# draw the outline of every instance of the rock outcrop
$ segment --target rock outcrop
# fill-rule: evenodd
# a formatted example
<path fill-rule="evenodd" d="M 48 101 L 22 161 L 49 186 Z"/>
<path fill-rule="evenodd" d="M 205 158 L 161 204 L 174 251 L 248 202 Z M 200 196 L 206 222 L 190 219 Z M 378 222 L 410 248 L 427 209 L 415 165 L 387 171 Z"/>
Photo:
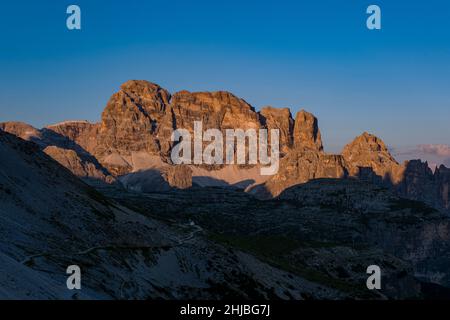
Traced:
<path fill-rule="evenodd" d="M 159 157 L 165 163 L 170 163 L 170 152 L 173 145 L 170 138 L 173 131 L 179 128 L 186 129 L 193 134 L 195 121 L 202 121 L 203 131 L 211 128 L 220 129 L 224 134 L 226 129 L 278 129 L 280 133 L 280 149 L 282 158 L 293 148 L 323 152 L 323 148 L 317 120 L 312 114 L 302 111 L 297 114 L 297 121 L 293 121 L 289 108 L 279 109 L 267 107 L 258 112 L 244 100 L 226 91 L 208 92 L 198 92 L 180 91 L 172 95 L 166 90 L 155 84 L 145 81 L 132 80 L 123 84 L 120 90 L 111 97 L 102 115 L 101 123 L 97 124 L 66 122 L 48 128 L 72 140 L 97 158 L 100 163 L 116 177 L 145 169 L 137 165 L 136 158 L 142 159 L 142 154 L 147 154 L 148 158 Z M 155 165 L 148 160 L 148 166 L 155 170 Z M 213 166 L 209 170 L 222 169 Z"/>
<path fill-rule="evenodd" d="M 278 109 L 266 106 L 258 112 L 246 101 L 226 91 L 208 92 L 179 91 L 173 95 L 158 85 L 147 81 L 132 80 L 123 84 L 118 92 L 114 93 L 104 109 L 100 123 L 89 123 L 85 121 L 67 121 L 38 130 L 24 123 L 13 122 L 0 124 L 1 129 L 36 143 L 59 162 L 81 177 L 92 178 L 110 182 L 113 177 L 125 177 L 130 187 L 137 189 L 160 190 L 155 184 L 161 183 L 163 188 L 190 188 L 193 178 L 201 185 L 244 185 L 255 194 L 261 193 L 271 197 L 278 195 L 285 189 L 296 184 L 301 184 L 313 179 L 350 177 L 389 187 L 402 197 L 423 201 L 440 209 L 449 210 L 449 169 L 443 166 L 432 172 L 426 163 L 411 160 L 402 165 L 397 162 L 381 139 L 366 132 L 344 147 L 341 155 L 329 155 L 325 153 L 317 118 L 312 114 L 301 109 L 293 120 L 289 108 Z M 202 131 L 212 128 L 218 129 L 225 133 L 225 129 L 278 129 L 280 134 L 280 164 L 278 173 L 269 178 L 257 176 L 253 165 L 234 168 L 232 179 L 226 179 L 222 176 L 227 172 L 222 165 L 191 166 L 182 169 L 173 166 L 169 155 L 174 144 L 170 139 L 174 129 L 186 129 L 193 134 L 195 121 L 202 121 Z"/>
<path fill-rule="evenodd" d="M 321 134 L 318 125 L 318 120 L 312 114 L 302 110 L 296 115 L 293 137 L 295 149 L 308 149 L 320 152 L 324 151 L 323 150 L 323 146 L 321 138 Z"/>
<path fill-rule="evenodd" d="M 446 166 L 442 165 L 438 168 L 437 168 L 434 174 L 434 178 L 437 184 L 437 191 L 438 199 L 440 202 L 441 207 L 445 208 L 446 210 L 450 211 L 450 188 L 449 190 L 450 182 L 450 169 L 445 167 Z"/>
<path fill-rule="evenodd" d="M 309 149 L 292 150 L 288 155 L 281 160 L 279 172 L 262 185 L 257 186 L 250 191 L 260 198 L 271 198 L 277 196 L 286 189 L 292 186 L 305 183 L 313 179 L 326 178 L 346 178 L 347 172 L 344 159 L 339 155 L 330 155 L 320 152 Z"/>
<path fill-rule="evenodd" d="M 211 128 L 215 128 L 221 130 L 238 128 L 246 130 L 251 128 L 255 129 L 259 129 L 261 125 L 259 118 L 253 107 L 243 100 L 228 92 L 221 91 L 215 92 L 200 92 L 192 93 L 188 91 L 181 91 L 173 95 L 171 104 L 174 116 L 176 120 L 176 127 L 187 129 L 192 132 L 193 131 L 194 121 L 202 121 L 204 130 Z"/>
<path fill-rule="evenodd" d="M 325 178 L 345 178 L 348 174 L 347 167 L 344 158 L 339 155 L 326 154 L 323 150 L 323 146 L 317 118 L 312 114 L 303 110 L 297 113 L 292 138 L 293 144 L 286 156 L 281 159 L 278 172 L 263 184 L 250 188 L 250 192 L 260 198 L 269 198 L 277 196 L 286 189 L 297 184 L 302 184 L 314 179 Z"/>
<path fill-rule="evenodd" d="M 73 174 L 79 177 L 92 180 L 93 183 L 97 180 L 107 182 L 105 183 L 111 184 L 115 182 L 115 178 L 109 175 L 102 170 L 92 161 L 87 161 L 81 158 L 74 150 L 61 148 L 56 146 L 49 146 L 42 150 L 48 155 L 65 167 L 69 169 Z"/>
<path fill-rule="evenodd" d="M 31 141 L 36 143 L 42 146 L 44 144 L 40 141 L 42 140 L 42 135 L 40 131 L 32 126 L 28 124 L 21 122 L 5 122 L 0 124 L 0 128 L 4 131 L 12 134 L 24 140 Z"/>
<path fill-rule="evenodd" d="M 289 108 L 283 108 L 279 109 L 268 106 L 261 109 L 260 113 L 261 121 L 265 128 L 267 128 L 270 136 L 270 129 L 279 129 L 280 147 L 280 152 L 284 155 L 288 153 L 291 149 L 293 145 L 293 139 L 294 121 L 291 114 Z M 270 138 L 269 141 L 270 144 Z"/>
<path fill-rule="evenodd" d="M 55 133 L 60 136 L 64 137 L 73 142 L 82 148 L 86 151 L 92 154 L 98 144 L 97 139 L 99 124 L 94 124 L 87 121 L 67 121 L 48 126 L 44 129 L 47 129 L 47 133 Z"/>
<path fill-rule="evenodd" d="M 195 92 L 181 91 L 172 95 L 166 90 L 155 84 L 145 81 L 132 80 L 123 84 L 120 90 L 111 97 L 102 115 L 101 124 L 79 125 L 75 127 L 73 123 L 63 123 L 50 128 L 75 141 L 95 156 L 103 166 L 116 176 L 120 176 L 137 171 L 136 157 L 142 158 L 143 152 L 151 157 L 158 156 L 166 163 L 170 163 L 170 152 L 173 145 L 170 138 L 174 130 L 178 128 L 186 129 L 193 133 L 195 121 L 201 121 L 203 125 L 203 131 L 211 128 L 215 128 L 225 132 L 226 129 L 258 129 L 263 127 L 259 115 L 250 104 L 230 93 L 222 91 L 214 92 Z M 290 134 L 288 128 L 286 134 Z"/>
<path fill-rule="evenodd" d="M 181 189 L 186 189 L 192 187 L 192 170 L 189 166 L 185 165 L 181 165 L 179 166 L 170 166 L 166 167 L 163 171 L 163 176 L 170 186 L 174 188 Z"/>
<path fill-rule="evenodd" d="M 39 130 L 27 124 L 19 122 L 12 122 L 0 123 L 0 128 L 4 131 L 21 138 L 24 140 L 33 142 L 38 145 L 40 149 L 71 171 L 75 175 L 83 179 L 88 183 L 95 184 L 102 182 L 110 184 L 115 183 L 116 179 L 103 167 L 99 163 L 96 158 L 77 143 L 82 142 L 85 147 L 85 142 L 91 141 L 83 137 L 93 137 L 88 135 L 89 130 L 95 129 L 94 125 L 85 122 L 77 121 L 75 122 L 67 122 L 45 128 Z"/>
<path fill-rule="evenodd" d="M 128 81 L 121 86 L 121 90 L 113 95 L 110 99 L 103 113 L 101 122 L 97 137 L 97 145 L 93 153 L 105 167 L 109 169 L 117 175 L 119 175 L 129 172 L 132 168 L 130 162 L 133 152 L 138 152 L 142 151 L 152 154 L 158 154 L 161 149 L 156 136 L 159 128 L 159 121 L 164 115 L 170 96 L 168 92 L 157 85 L 146 81 Z M 117 161 L 110 161 L 119 158 L 124 159 L 123 165 Z"/>
<path fill-rule="evenodd" d="M 394 184 L 398 183 L 401 178 L 401 167 L 392 156 L 383 141 L 374 135 L 365 132 L 356 138 L 349 144 L 344 147 L 342 154 L 348 167 L 350 175 L 357 177 L 364 173 L 364 169 L 370 168 L 375 174 L 383 180 L 387 180 L 388 183 L 392 182 Z"/>
<path fill-rule="evenodd" d="M 450 191 L 449 193 L 450 170 L 443 165 L 436 169 L 434 173 L 429 167 L 428 163 L 417 160 L 412 160 L 410 161 L 406 161 L 402 167 L 402 177 L 400 182 L 394 186 L 394 190 L 399 196 L 424 202 L 436 208 L 450 212 L 449 199 Z"/>
<path fill-rule="evenodd" d="M 374 183 L 390 187 L 397 195 L 410 199 L 422 201 L 436 208 L 449 211 L 449 191 L 448 186 L 450 170 L 443 166 L 439 168 L 433 173 L 427 162 L 416 160 L 407 161 L 403 164 L 399 164 L 393 157 L 384 143 L 381 139 L 368 133 L 364 133 L 345 147 L 342 153 L 351 176 Z"/>
<path fill-rule="evenodd" d="M 437 194 L 432 191 L 435 187 L 435 183 L 433 173 L 426 162 L 422 162 L 419 160 L 413 160 L 405 162 L 402 172 L 402 180 L 395 186 L 398 193 L 408 198 L 424 201 L 428 203 L 433 202 L 433 200 Z"/>

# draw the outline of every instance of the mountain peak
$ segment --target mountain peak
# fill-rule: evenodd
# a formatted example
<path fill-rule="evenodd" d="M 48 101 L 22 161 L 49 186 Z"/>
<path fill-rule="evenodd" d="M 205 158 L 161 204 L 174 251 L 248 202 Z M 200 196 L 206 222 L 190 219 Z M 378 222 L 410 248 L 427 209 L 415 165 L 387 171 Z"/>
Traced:
<path fill-rule="evenodd" d="M 141 89 L 141 90 L 146 88 L 149 89 L 157 90 L 158 89 L 162 89 L 158 84 L 145 80 L 129 80 L 120 85 L 121 89 L 125 91 L 137 89 Z"/>
<path fill-rule="evenodd" d="M 351 175 L 359 175 L 362 168 L 371 168 L 376 175 L 383 179 L 388 175 L 392 182 L 396 182 L 399 178 L 401 167 L 391 154 L 382 139 L 381 139 L 374 135 L 367 132 L 365 132 L 357 137 L 350 143 L 345 146 L 342 152 L 342 155 L 350 169 L 349 171 Z"/>
<path fill-rule="evenodd" d="M 306 111 L 302 109 L 302 110 L 298 112 L 296 116 L 294 130 L 293 135 L 294 141 L 294 145 L 296 149 L 309 149 L 321 152 L 323 151 L 323 146 L 317 118 L 313 114 Z"/>

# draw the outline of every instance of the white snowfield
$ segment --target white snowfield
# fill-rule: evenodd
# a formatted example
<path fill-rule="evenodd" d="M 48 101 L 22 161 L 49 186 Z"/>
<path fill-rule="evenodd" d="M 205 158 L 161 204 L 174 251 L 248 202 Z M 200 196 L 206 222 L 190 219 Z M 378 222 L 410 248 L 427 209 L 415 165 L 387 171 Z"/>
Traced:
<path fill-rule="evenodd" d="M 287 298 L 286 294 L 301 299 L 301 293 L 307 292 L 319 298 L 329 296 L 339 297 L 339 293 L 325 287 L 320 287 L 299 277 L 274 268 L 246 254 L 228 249 L 207 240 L 200 228 L 194 224 L 179 226 L 171 226 L 121 206 L 105 197 L 74 176 L 66 169 L 40 151 L 37 146 L 0 131 L 0 299 L 200 299 L 221 298 L 220 292 L 214 287 L 227 288 L 238 297 L 246 297 L 247 289 L 242 283 L 242 278 L 251 279 L 263 296 L 273 288 L 277 288 L 275 293 L 281 298 Z M 81 290 L 69 290 L 66 286 L 66 267 L 76 264 L 81 268 Z"/>

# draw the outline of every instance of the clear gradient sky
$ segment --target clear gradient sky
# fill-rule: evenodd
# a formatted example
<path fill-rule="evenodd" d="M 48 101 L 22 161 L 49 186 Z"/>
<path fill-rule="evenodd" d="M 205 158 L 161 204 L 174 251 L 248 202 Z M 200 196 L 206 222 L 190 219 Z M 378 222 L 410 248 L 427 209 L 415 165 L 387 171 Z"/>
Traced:
<path fill-rule="evenodd" d="M 302 108 L 314 113 L 318 118 L 326 148 L 333 149 L 346 143 L 365 130 L 380 136 L 391 146 L 450 143 L 450 2 L 446 0 L 390 0 L 364 1 L 358 0 L 274 1 L 194 1 L 161 1 L 44 0 L 22 1 L 1 1 L 0 10 L 0 121 L 20 120 L 38 127 L 64 120 L 84 119 L 97 122 L 107 100 L 128 79 L 145 79 L 159 84 L 172 92 L 184 89 L 192 91 L 227 90 L 245 99 L 257 109 L 263 106 L 290 107 L 293 113 Z M 382 8 L 382 31 L 369 31 L 366 27 L 366 7 L 375 3 Z M 66 27 L 66 7 L 71 4 L 80 5 L 82 12 L 82 31 L 69 31 Z"/>

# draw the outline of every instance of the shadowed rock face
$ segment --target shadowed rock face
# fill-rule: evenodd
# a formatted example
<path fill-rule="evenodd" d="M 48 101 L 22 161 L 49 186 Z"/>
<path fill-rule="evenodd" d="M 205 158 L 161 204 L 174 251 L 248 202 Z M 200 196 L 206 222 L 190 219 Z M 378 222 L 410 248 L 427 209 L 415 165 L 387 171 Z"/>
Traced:
<path fill-rule="evenodd" d="M 10 121 L 12 122 L 6 122 L 0 123 L 0 129 L 1 129 L 6 132 L 13 131 L 15 135 L 25 140 L 26 140 L 25 137 L 35 136 L 39 137 L 40 135 L 39 131 L 35 128 L 30 125 L 23 122 L 16 122 Z"/>
<path fill-rule="evenodd" d="M 421 286 L 413 277 L 417 276 L 426 281 L 432 281 L 443 286 L 450 286 L 449 266 L 450 232 L 450 219 L 440 212 L 420 202 L 403 199 L 394 195 L 389 189 L 355 179 L 318 179 L 288 188 L 272 200 L 258 200 L 248 194 L 229 188 L 195 188 L 175 191 L 161 195 L 127 197 L 125 193 L 118 194 L 119 201 L 136 205 L 150 212 L 157 206 L 165 209 L 160 211 L 156 210 L 155 215 L 177 221 L 193 221 L 207 231 L 213 239 L 257 256 L 290 270 L 295 270 L 318 281 L 343 288 L 348 284 L 351 291 L 360 289 L 363 294 L 369 293 L 365 285 L 367 279 L 366 268 L 373 263 L 383 268 L 383 284 L 381 293 L 393 298 L 410 298 L 420 296 Z"/>
<path fill-rule="evenodd" d="M 438 189 L 438 198 L 441 202 L 441 206 L 448 210 L 450 209 L 450 201 L 449 197 L 450 193 L 449 189 L 450 183 L 450 169 L 445 167 L 446 166 L 441 165 L 435 172 L 434 176 L 436 183 L 437 181 Z"/>
<path fill-rule="evenodd" d="M 6 132 L 16 135 L 16 136 L 28 141 L 32 141 L 38 144 L 41 144 L 42 136 L 41 132 L 37 129 L 28 124 L 21 122 L 6 122 L 4 123 L 0 123 L 0 129 Z"/>
<path fill-rule="evenodd" d="M 411 199 L 422 201 L 436 208 L 443 209 L 450 213 L 449 197 L 450 170 L 442 165 L 433 173 L 429 167 L 427 162 L 423 162 L 419 160 L 413 160 L 409 161 L 406 161 L 402 167 L 402 181 L 393 187 L 398 195 Z"/>
<path fill-rule="evenodd" d="M 93 153 L 98 143 L 97 140 L 98 130 L 100 126 L 99 124 L 93 124 L 86 121 L 67 121 L 45 127 L 51 132 L 56 133 L 62 137 L 65 137 L 74 142 L 89 153 Z"/>
<path fill-rule="evenodd" d="M 311 180 L 321 178 L 343 178 L 347 176 L 347 170 L 342 156 L 338 155 L 330 155 L 309 149 L 303 150 L 294 149 L 288 155 L 281 160 L 279 172 L 262 185 L 257 186 L 251 190 L 251 193 L 256 195 L 261 198 L 271 198 L 277 196 L 286 189 L 292 186 L 305 183 Z"/>
<path fill-rule="evenodd" d="M 75 176 L 86 178 L 103 181 L 110 184 L 115 182 L 115 178 L 110 175 L 99 169 L 97 165 L 92 162 L 83 160 L 74 150 L 61 148 L 56 146 L 48 146 L 43 150 L 44 152 L 62 165 L 70 170 Z"/>
<path fill-rule="evenodd" d="M 448 200 L 449 196 L 448 184 L 449 174 L 449 170 L 442 165 L 434 174 L 429 167 L 427 162 L 416 160 L 407 161 L 401 165 L 393 158 L 383 141 L 377 137 L 368 133 L 364 133 L 345 147 L 342 153 L 351 176 L 362 178 L 368 178 L 365 172 L 369 172 L 369 181 L 381 184 L 391 187 L 398 195 L 411 199 L 422 201 L 434 207 L 441 209 L 448 210 L 449 206 Z"/>
<path fill-rule="evenodd" d="M 100 165 L 98 160 L 77 143 L 80 142 L 85 146 L 89 143 L 90 139 L 96 135 L 90 136 L 89 132 L 93 129 L 93 125 L 86 122 L 79 121 L 77 122 L 68 122 L 39 130 L 27 124 L 16 122 L 0 123 L 0 128 L 5 131 L 23 139 L 24 140 L 33 142 L 39 146 L 41 150 L 50 156 L 77 176 L 86 180 L 86 182 L 104 182 L 110 184 L 115 183 L 116 179 L 104 168 Z"/>
<path fill-rule="evenodd" d="M 337 211 L 341 214 L 351 213 L 340 222 L 352 224 L 355 229 L 362 228 L 359 232 L 346 234 L 353 236 L 356 243 L 369 242 L 371 247 L 380 246 L 386 251 L 402 259 L 412 262 L 416 274 L 423 277 L 446 286 L 450 286 L 450 276 L 448 272 L 449 259 L 450 219 L 440 211 L 436 210 L 422 202 L 409 200 L 395 196 L 389 189 L 377 186 L 371 183 L 362 182 L 355 179 L 333 180 L 324 179 L 313 181 L 303 185 L 290 188 L 283 192 L 278 199 L 294 201 L 298 205 L 309 209 L 315 207 L 321 208 L 321 214 L 323 221 L 327 221 L 322 215 L 326 215 L 326 211 Z M 337 226 L 341 217 L 336 215 L 328 221 L 334 221 L 330 225 Z M 319 233 L 320 227 L 313 227 L 312 232 Z M 329 232 L 330 236 L 337 237 L 338 232 Z M 318 237 L 322 239 L 327 236 L 323 234 Z M 345 235 L 347 229 L 339 235 Z"/>
<path fill-rule="evenodd" d="M 407 197 L 412 198 L 430 203 L 438 195 L 434 192 L 429 192 L 433 189 L 435 182 L 432 170 L 431 170 L 426 162 L 422 162 L 419 160 L 413 160 L 405 162 L 402 174 L 403 176 L 402 180 L 396 187 L 398 192 Z"/>
<path fill-rule="evenodd" d="M 239 299 L 300 299 L 304 297 L 332 299 L 350 297 L 351 294 L 310 281 L 301 276 L 274 266 L 251 255 L 208 240 L 200 226 L 190 223 L 168 224 L 166 219 L 151 218 L 147 215 L 160 210 L 161 206 L 154 206 L 143 214 L 121 205 L 83 183 L 67 170 L 41 151 L 37 145 L 0 130 L 0 228 L 2 236 L 0 247 L 0 299 L 65 299 L 136 299 L 141 300 L 164 299 L 208 300 Z M 82 272 L 82 290 L 67 293 L 65 268 L 75 263 L 80 266 Z"/>

